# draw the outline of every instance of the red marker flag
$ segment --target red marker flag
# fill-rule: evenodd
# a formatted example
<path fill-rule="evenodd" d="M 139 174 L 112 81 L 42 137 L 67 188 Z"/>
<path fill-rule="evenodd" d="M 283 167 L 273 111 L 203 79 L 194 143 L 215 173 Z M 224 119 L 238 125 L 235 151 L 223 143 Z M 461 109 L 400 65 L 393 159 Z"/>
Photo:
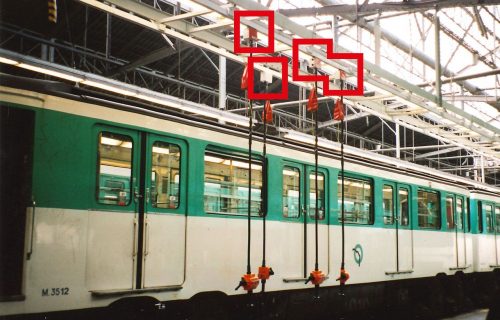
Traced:
<path fill-rule="evenodd" d="M 245 64 L 245 67 L 242 75 L 241 82 L 241 89 L 246 90 L 248 87 L 248 64 Z"/>
<path fill-rule="evenodd" d="M 314 88 L 310 93 L 307 106 L 307 111 L 312 112 L 317 111 L 318 107 L 318 102 L 316 90 L 316 87 L 314 87 Z"/>
<path fill-rule="evenodd" d="M 263 110 L 262 116 L 263 122 L 268 123 L 272 123 L 273 121 L 272 108 L 269 100 L 267 100 L 264 107 L 265 113 Z"/>
<path fill-rule="evenodd" d="M 338 99 L 335 104 L 333 114 L 333 119 L 336 120 L 344 120 L 344 106 L 342 100 Z"/>

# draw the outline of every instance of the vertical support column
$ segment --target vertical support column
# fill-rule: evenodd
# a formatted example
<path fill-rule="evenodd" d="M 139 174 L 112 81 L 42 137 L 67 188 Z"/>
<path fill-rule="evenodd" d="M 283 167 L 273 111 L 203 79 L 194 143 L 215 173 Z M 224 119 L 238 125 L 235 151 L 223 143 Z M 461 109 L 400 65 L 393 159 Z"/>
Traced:
<path fill-rule="evenodd" d="M 225 110 L 226 108 L 226 98 L 227 100 L 226 91 L 226 57 L 222 56 L 219 56 L 219 106 L 218 104 L 219 110 Z M 219 119 L 219 123 L 224 123 L 224 121 L 220 120 Z"/>
<path fill-rule="evenodd" d="M 111 44 L 111 16 L 108 12 L 106 16 L 106 40 L 105 53 L 107 59 L 108 57 L 108 60 L 110 56 Z"/>
<path fill-rule="evenodd" d="M 109 59 L 110 57 L 111 43 L 111 14 L 107 13 L 106 16 L 106 36 L 105 51 L 106 59 Z M 110 62 L 106 61 L 106 74 L 109 70 L 109 63 Z"/>
<path fill-rule="evenodd" d="M 48 59 L 48 48 L 46 44 L 41 44 L 41 56 L 40 58 L 45 61 L 49 60 Z"/>
<path fill-rule="evenodd" d="M 379 17 L 378 15 L 375 20 L 374 33 L 375 56 L 375 64 L 378 66 L 380 66 L 380 44 L 381 34 Z"/>
<path fill-rule="evenodd" d="M 399 159 L 400 159 L 400 126 L 397 122 L 395 125 L 396 147 L 396 158 Z"/>
<path fill-rule="evenodd" d="M 89 11 L 89 7 L 87 6 L 85 6 L 85 14 L 84 25 L 85 23 L 84 29 L 83 42 L 83 46 L 86 51 L 87 48 L 87 43 L 88 25 Z M 86 60 L 87 54 L 84 54 L 83 57 L 83 63 L 86 64 Z"/>
<path fill-rule="evenodd" d="M 219 109 L 224 110 L 226 109 L 226 61 L 226 57 L 223 56 L 219 56 Z"/>
<path fill-rule="evenodd" d="M 438 107 L 442 107 L 442 102 L 441 79 L 441 67 L 440 44 L 440 22 L 437 10 L 434 18 L 435 28 L 435 78 L 436 76 L 435 82 L 436 94 L 438 99 L 437 101 Z"/>
<path fill-rule="evenodd" d="M 485 183 L 485 178 L 484 161 L 484 157 L 485 156 L 481 155 L 481 164 L 480 162 L 481 168 L 481 182 Z"/>
<path fill-rule="evenodd" d="M 48 57 L 48 61 L 52 63 L 54 63 L 55 59 L 55 47 L 51 45 L 50 47 L 49 45 Z M 55 38 L 51 38 L 50 42 L 55 43 Z"/>

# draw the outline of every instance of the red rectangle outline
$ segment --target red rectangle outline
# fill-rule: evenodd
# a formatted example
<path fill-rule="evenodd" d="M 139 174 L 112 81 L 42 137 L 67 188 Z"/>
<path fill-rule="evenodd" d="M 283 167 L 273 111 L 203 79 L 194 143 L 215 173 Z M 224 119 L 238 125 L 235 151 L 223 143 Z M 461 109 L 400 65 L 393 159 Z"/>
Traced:
<path fill-rule="evenodd" d="M 330 96 L 335 95 L 342 96 L 364 96 L 364 72 L 363 53 L 335 53 L 333 50 L 333 39 L 318 39 L 314 38 L 312 39 L 293 39 L 292 46 L 292 79 L 295 81 L 319 81 L 323 82 L 323 96 Z M 352 59 L 357 61 L 357 88 L 353 90 L 335 89 L 329 89 L 329 76 L 325 75 L 299 75 L 299 45 L 326 45 L 327 59 Z"/>
<path fill-rule="evenodd" d="M 248 53 L 266 53 L 270 54 L 274 53 L 274 11 L 270 10 L 235 10 L 234 13 L 234 46 L 233 50 L 235 54 Z M 240 43 L 241 31 L 241 17 L 249 17 L 247 16 L 268 17 L 268 47 L 242 47 Z"/>
<path fill-rule="evenodd" d="M 253 100 L 284 100 L 288 99 L 288 59 L 285 57 L 248 57 L 248 99 Z M 282 80 L 282 93 L 254 93 L 254 63 L 274 63 L 281 63 L 282 67 L 282 72 L 281 76 Z"/>

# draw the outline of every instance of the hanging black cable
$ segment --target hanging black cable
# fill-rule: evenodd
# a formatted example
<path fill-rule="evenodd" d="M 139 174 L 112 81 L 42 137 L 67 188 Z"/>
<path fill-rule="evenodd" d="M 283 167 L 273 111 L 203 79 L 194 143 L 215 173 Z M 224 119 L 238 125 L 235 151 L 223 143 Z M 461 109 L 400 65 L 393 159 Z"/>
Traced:
<path fill-rule="evenodd" d="M 318 226 L 319 212 L 318 181 L 318 113 L 317 109 L 315 114 L 313 113 L 315 124 L 315 271 L 319 271 L 319 266 L 318 259 L 319 261 L 318 252 Z M 315 68 L 315 73 L 317 76 L 318 70 L 317 65 Z M 315 83 L 315 90 L 317 90 L 317 80 Z M 319 287 L 318 283 L 315 287 Z"/>
<path fill-rule="evenodd" d="M 253 107 L 251 98 L 249 101 L 249 127 L 248 150 L 248 199 L 247 232 L 247 264 L 246 273 L 242 276 L 238 286 L 234 289 L 237 290 L 242 286 L 249 294 L 258 286 L 259 280 L 255 275 L 251 273 L 251 205 L 252 195 L 251 197 L 252 185 L 252 151 L 253 129 Z M 242 89 L 248 89 L 248 68 L 248 64 L 244 70 L 242 81 Z M 249 37 L 249 45 L 253 47 L 253 42 L 251 37 Z M 252 57 L 252 53 L 250 53 L 250 58 Z"/>
<path fill-rule="evenodd" d="M 315 266 L 314 271 L 311 272 L 309 277 L 306 282 L 306 283 L 310 281 L 315 285 L 316 291 L 315 297 L 319 297 L 319 287 L 322 282 L 327 278 L 319 269 L 319 244 L 318 233 L 319 207 L 319 203 L 318 170 L 318 116 L 317 87 L 317 81 L 316 81 L 308 103 L 311 108 L 313 119 L 315 123 L 314 129 L 315 141 L 314 153 L 315 157 L 315 215 L 314 213 L 315 221 Z M 318 70 L 317 61 L 315 61 L 315 66 L 314 67 L 316 76 L 318 74 Z M 305 238 L 305 245 L 307 242 L 307 237 L 303 237 Z M 304 218 L 305 220 L 307 216 L 307 211 Z"/>
<path fill-rule="evenodd" d="M 267 111 L 267 105 L 264 106 L 263 117 L 264 132 L 263 143 L 263 166 L 262 164 L 264 176 L 265 181 L 264 190 L 265 195 L 264 196 L 266 201 L 263 201 L 264 205 L 262 215 L 263 213 L 263 249 L 262 247 L 263 253 L 262 266 L 265 267 L 266 265 L 266 227 L 267 205 L 267 161 L 266 157 L 267 153 Z M 266 83 L 266 93 L 268 90 L 268 83 Z M 262 289 L 264 290 L 265 281 L 264 280 Z"/>
<path fill-rule="evenodd" d="M 341 123 L 341 138 L 340 136 L 341 142 L 341 223 L 342 245 L 341 269 L 341 270 L 345 269 L 345 212 L 344 203 L 345 199 L 344 178 L 344 128 L 345 128 L 344 124 L 344 120 L 342 118 Z M 343 103 L 343 96 L 341 100 Z M 342 281 L 340 285 L 343 285 Z"/>
<path fill-rule="evenodd" d="M 251 274 L 251 265 L 250 261 L 251 257 L 251 194 L 252 172 L 251 168 L 252 164 L 252 150 L 253 128 L 253 110 L 252 101 L 253 100 L 249 99 L 249 122 L 248 155 L 249 168 L 248 175 L 248 204 L 247 237 L 247 274 Z M 252 46 L 252 40 L 250 40 L 250 46 Z M 250 52 L 250 58 L 252 55 Z"/>
<path fill-rule="evenodd" d="M 267 122 L 272 122 L 272 112 L 269 101 L 265 101 L 262 117 L 264 128 L 263 151 L 262 172 L 263 176 L 262 201 L 261 210 L 263 218 L 263 225 L 262 260 L 262 264 L 259 268 L 258 274 L 258 278 L 261 280 L 262 286 L 261 292 L 265 292 L 265 285 L 267 281 L 274 272 L 271 267 L 266 267 L 266 222 L 268 210 L 268 197 L 267 160 L 266 156 L 267 154 Z M 266 93 L 268 90 L 268 85 L 266 82 Z"/>

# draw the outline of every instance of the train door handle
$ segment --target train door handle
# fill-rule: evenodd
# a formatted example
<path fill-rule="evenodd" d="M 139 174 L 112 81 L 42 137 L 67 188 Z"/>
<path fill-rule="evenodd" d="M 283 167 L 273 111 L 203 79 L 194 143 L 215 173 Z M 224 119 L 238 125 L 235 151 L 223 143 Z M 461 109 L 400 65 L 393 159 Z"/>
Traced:
<path fill-rule="evenodd" d="M 29 260 L 30 260 L 31 257 L 33 252 L 34 232 L 35 219 L 36 207 L 36 203 L 34 199 L 33 199 L 31 203 L 32 209 L 31 227 L 31 231 L 29 232 L 31 233 L 30 238 L 30 245 L 29 250 L 27 253 L 26 259 Z"/>
<path fill-rule="evenodd" d="M 133 227 L 133 251 L 132 256 L 134 259 L 137 255 L 137 243 L 136 239 L 137 227 L 137 218 L 134 218 Z"/>
<path fill-rule="evenodd" d="M 144 256 L 146 257 L 149 253 L 149 224 L 147 220 L 145 222 L 145 249 Z"/>

